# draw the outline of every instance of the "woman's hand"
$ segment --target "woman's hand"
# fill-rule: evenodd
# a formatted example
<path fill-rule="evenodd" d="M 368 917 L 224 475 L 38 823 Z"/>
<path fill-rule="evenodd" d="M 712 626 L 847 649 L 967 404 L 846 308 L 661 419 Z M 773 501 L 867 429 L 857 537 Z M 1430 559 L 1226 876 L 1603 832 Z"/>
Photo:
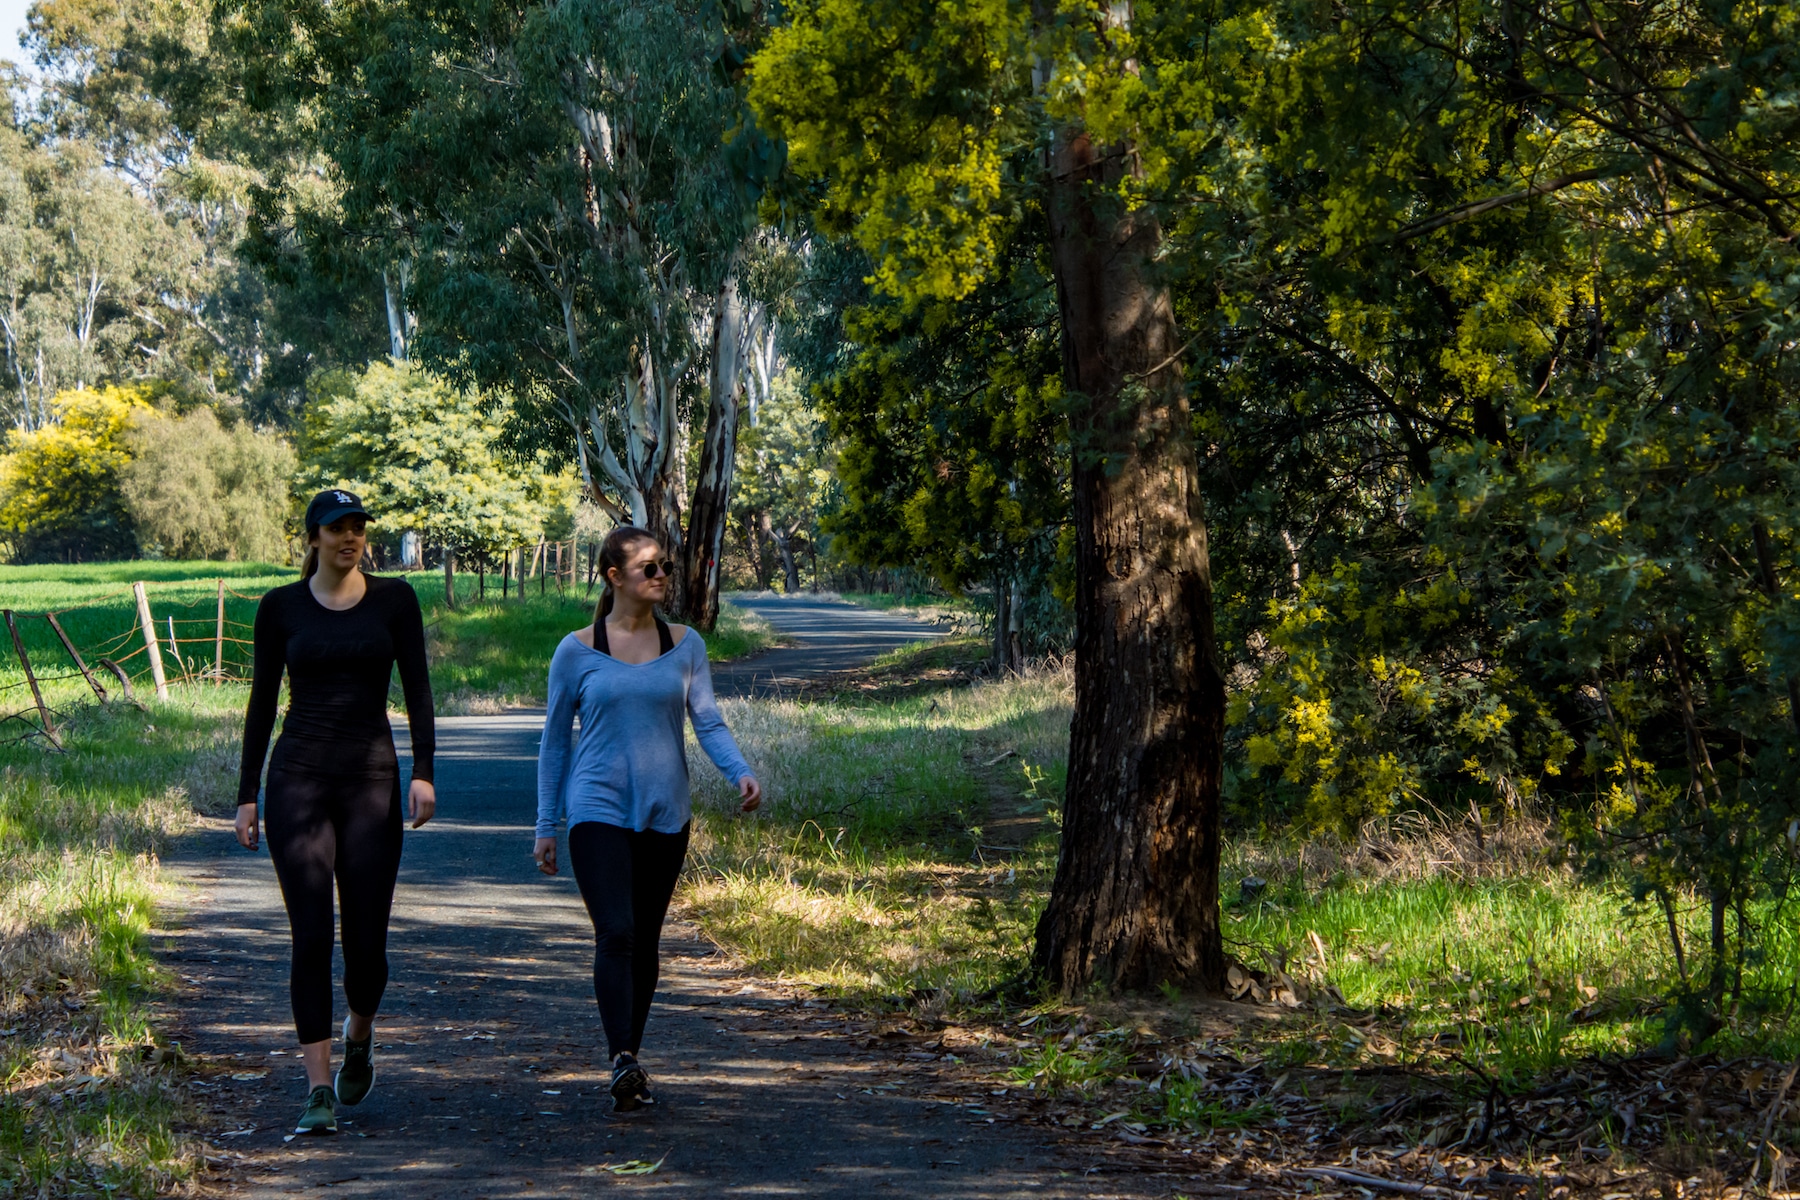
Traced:
<path fill-rule="evenodd" d="M 410 784 L 409 795 L 412 824 L 412 828 L 417 829 L 432 819 L 435 813 L 435 789 L 433 783 L 415 779 Z"/>
<path fill-rule="evenodd" d="M 542 838 L 535 839 L 533 855 L 542 874 L 553 876 L 557 874 L 556 837 Z"/>
<path fill-rule="evenodd" d="M 259 828 L 257 804 L 253 802 L 238 805 L 235 826 L 236 835 L 242 847 L 255 851 L 259 846 Z"/>
<path fill-rule="evenodd" d="M 740 806 L 740 811 L 747 813 L 754 811 L 760 806 L 762 799 L 762 789 L 760 784 L 753 775 L 745 775 L 738 782 L 742 802 Z"/>

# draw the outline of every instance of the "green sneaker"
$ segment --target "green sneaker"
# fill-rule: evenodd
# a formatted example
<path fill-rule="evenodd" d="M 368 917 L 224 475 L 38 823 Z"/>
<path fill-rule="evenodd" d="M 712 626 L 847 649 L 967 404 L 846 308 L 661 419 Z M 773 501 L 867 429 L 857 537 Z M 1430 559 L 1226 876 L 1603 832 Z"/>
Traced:
<path fill-rule="evenodd" d="M 336 1096 L 331 1085 L 320 1085 L 311 1090 L 307 1103 L 295 1130 L 296 1135 L 311 1134 L 335 1134 L 337 1130 L 336 1107 Z"/>
<path fill-rule="evenodd" d="M 372 1063 L 372 1036 L 359 1042 L 349 1038 L 350 1017 L 346 1017 L 343 1027 L 344 1045 L 343 1061 L 334 1083 L 337 1098 L 343 1105 L 352 1106 L 359 1104 L 372 1090 L 376 1075 Z"/>

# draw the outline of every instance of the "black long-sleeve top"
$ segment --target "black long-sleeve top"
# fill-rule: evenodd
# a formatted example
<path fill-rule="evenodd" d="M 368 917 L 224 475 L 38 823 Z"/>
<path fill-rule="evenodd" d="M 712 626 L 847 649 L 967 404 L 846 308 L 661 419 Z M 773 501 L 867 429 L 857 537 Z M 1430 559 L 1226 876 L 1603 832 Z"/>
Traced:
<path fill-rule="evenodd" d="M 319 603 L 305 580 L 270 590 L 260 602 L 254 625 L 254 667 L 245 723 L 239 793 L 239 805 L 256 802 L 285 668 L 290 683 L 290 699 L 277 756 L 280 767 L 301 772 L 385 776 L 397 773 L 397 757 L 386 711 L 392 668 L 398 663 L 410 728 L 414 779 L 432 781 L 435 732 L 421 609 L 414 589 L 404 580 L 366 576 L 367 592 L 350 610 L 334 611 Z"/>

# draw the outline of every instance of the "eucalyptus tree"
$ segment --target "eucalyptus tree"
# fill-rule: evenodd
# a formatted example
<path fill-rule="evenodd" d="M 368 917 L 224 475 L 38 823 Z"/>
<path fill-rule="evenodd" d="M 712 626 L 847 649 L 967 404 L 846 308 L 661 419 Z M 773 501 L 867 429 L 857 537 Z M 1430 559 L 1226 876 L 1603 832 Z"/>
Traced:
<path fill-rule="evenodd" d="M 157 360 L 180 344 L 181 332 L 160 319 L 159 295 L 184 268 L 191 247 L 103 167 L 89 144 L 76 141 L 44 148 L 17 130 L 0 127 L 0 363 L 4 369 L 10 422 L 22 430 L 37 429 L 57 419 L 52 399 L 59 391 L 160 374 Z"/>
<path fill-rule="evenodd" d="M 741 256 L 753 225 L 759 175 L 776 163 L 771 146 L 748 126 L 725 58 L 732 45 L 726 29 L 667 3 L 573 0 L 547 4 L 414 4 L 405 0 L 340 9 L 270 0 L 239 9 L 245 42 L 271 49 L 252 81 L 254 103 L 276 105 L 298 94 L 331 167 L 331 192 L 296 204 L 299 239 L 323 252 L 410 264 L 409 302 L 419 315 L 409 352 L 429 368 L 512 393 L 539 424 L 525 436 L 571 451 L 590 495 L 615 516 L 654 529 L 685 562 L 671 606 L 705 625 L 726 508 L 706 498 L 729 491 L 735 411 L 756 313 L 738 285 Z M 681 525 L 688 419 L 699 394 L 708 404 L 697 472 L 704 528 Z M 298 195 L 291 177 L 271 197 L 271 213 Z"/>
<path fill-rule="evenodd" d="M 253 111 L 243 103 L 243 62 L 231 25 L 217 21 L 212 7 L 169 0 L 125 0 L 98 6 L 73 0 L 36 0 L 30 10 L 27 44 L 43 72 L 27 111 L 27 134 L 51 150 L 84 147 L 97 165 L 161 223 L 164 253 L 159 258 L 136 248 L 126 252 L 157 264 L 157 284 L 135 308 L 141 323 L 139 372 L 169 380 L 186 393 L 244 409 L 257 420 L 290 420 L 309 373 L 367 358 L 376 349 L 367 324 L 378 316 L 379 273 L 365 267 L 325 279 L 281 240 L 247 242 L 250 201 L 272 165 L 318 165 L 303 136 L 304 114 L 288 109 Z"/>
<path fill-rule="evenodd" d="M 1120 107 L 1140 84 L 1131 6 L 1111 3 L 1029 7 L 998 0 L 952 7 L 909 0 L 803 0 L 752 65 L 752 97 L 761 116 L 786 139 L 795 167 L 818 177 L 817 213 L 827 231 L 854 236 L 873 258 L 876 286 L 907 304 L 960 300 L 992 274 L 1011 230 L 1034 197 L 1043 215 L 1042 245 L 1057 291 L 1073 514 L 1076 693 L 1060 858 L 1050 900 L 1038 928 L 1036 964 L 1058 987 L 1221 984 L 1224 970 L 1217 888 L 1224 687 L 1214 640 L 1212 587 L 1182 357 L 1171 293 L 1160 265 L 1165 239 L 1158 210 L 1135 201 L 1146 148 Z"/>

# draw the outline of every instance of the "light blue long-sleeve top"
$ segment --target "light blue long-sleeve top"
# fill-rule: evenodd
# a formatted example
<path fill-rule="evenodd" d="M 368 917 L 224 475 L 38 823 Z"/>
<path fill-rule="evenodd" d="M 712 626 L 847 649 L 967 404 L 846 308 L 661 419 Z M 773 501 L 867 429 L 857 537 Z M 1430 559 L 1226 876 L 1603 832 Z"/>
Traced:
<path fill-rule="evenodd" d="M 539 753 L 537 837 L 554 837 L 559 818 L 566 814 L 569 826 L 595 820 L 637 831 L 679 832 L 692 816 L 683 726 L 684 712 L 692 721 L 698 741 L 716 767 L 733 783 L 752 773 L 716 706 L 704 642 L 690 629 L 671 650 L 644 664 L 624 663 L 567 635 L 556 649 L 549 669 L 547 715 Z M 582 730 L 579 740 L 572 734 L 577 716 Z"/>

